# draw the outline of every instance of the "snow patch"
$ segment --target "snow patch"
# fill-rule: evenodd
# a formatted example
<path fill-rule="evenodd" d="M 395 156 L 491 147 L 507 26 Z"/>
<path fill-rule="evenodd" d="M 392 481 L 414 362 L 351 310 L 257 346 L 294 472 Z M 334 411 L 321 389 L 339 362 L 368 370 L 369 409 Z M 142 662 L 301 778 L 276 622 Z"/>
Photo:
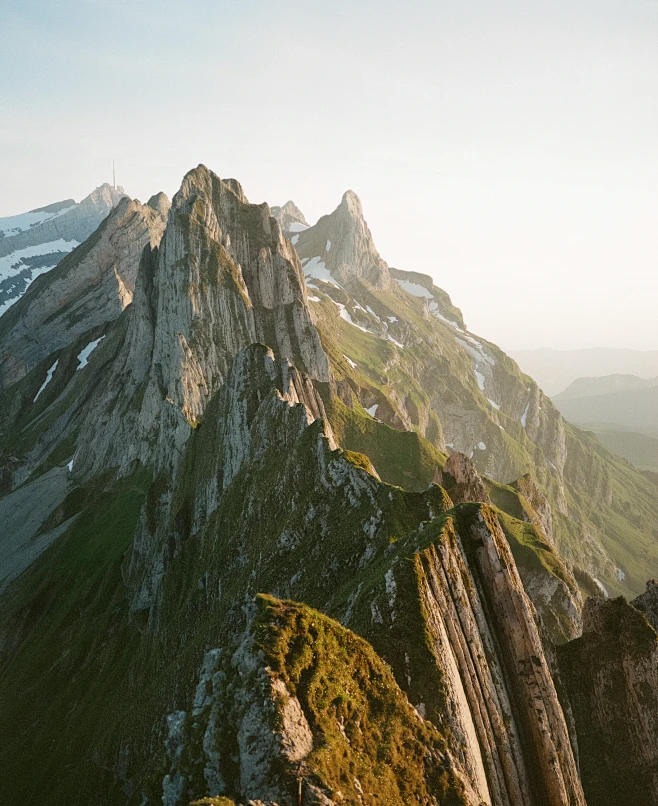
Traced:
<path fill-rule="evenodd" d="M 60 216 L 77 206 L 74 204 L 55 212 L 49 211 L 37 211 L 29 212 L 13 216 L 0 218 L 0 232 L 4 233 L 6 237 L 10 237 L 33 227 Z"/>
<path fill-rule="evenodd" d="M 343 356 L 350 365 L 353 368 L 357 368 L 357 364 L 347 356 L 344 353 Z"/>
<path fill-rule="evenodd" d="M 331 248 L 331 241 L 329 240 L 327 240 L 325 248 L 325 252 L 329 252 Z"/>
<path fill-rule="evenodd" d="M 485 378 L 483 374 L 474 366 L 473 370 L 477 383 L 481 391 L 485 392 L 485 385 L 484 387 Z"/>
<path fill-rule="evenodd" d="M 437 302 L 433 300 L 433 301 L 429 303 L 429 309 L 433 316 L 439 320 L 447 324 L 460 330 L 463 328 L 456 321 L 448 319 L 439 312 L 439 306 Z"/>
<path fill-rule="evenodd" d="M 77 367 L 76 366 L 76 371 L 81 369 L 85 367 L 88 363 L 89 356 L 98 345 L 105 337 L 105 334 L 97 339 L 89 343 L 77 356 L 79 363 Z"/>
<path fill-rule="evenodd" d="M 365 409 L 368 414 L 372 417 L 376 419 L 376 414 L 378 407 L 379 404 L 374 404 L 374 405 L 370 407 Z"/>
<path fill-rule="evenodd" d="M 398 284 L 407 292 L 417 297 L 421 297 L 429 299 L 433 299 L 433 294 L 423 286 L 419 284 L 404 280 L 397 280 Z"/>
<path fill-rule="evenodd" d="M 497 410 L 500 410 L 500 405 L 493 401 L 492 399 L 488 398 L 487 399 L 488 401 L 492 406 L 494 408 Z"/>
<path fill-rule="evenodd" d="M 344 304 L 333 301 L 337 307 L 339 311 L 340 316 L 346 321 L 350 324 L 356 327 L 363 332 L 370 333 L 370 331 L 358 324 L 353 321 L 349 312 L 346 308 Z"/>
<path fill-rule="evenodd" d="M 16 278 L 17 287 L 20 287 L 20 291 L 0 305 L 0 315 L 12 305 L 23 295 L 27 287 L 36 277 L 49 271 L 67 254 L 80 244 L 75 240 L 67 241 L 61 238 L 57 240 L 16 250 L 0 259 L 0 282 Z M 52 255 L 52 260 L 45 261 L 42 265 L 30 266 L 31 258 L 44 257 Z M 30 276 L 27 285 L 20 279 L 27 274 Z"/>
<path fill-rule="evenodd" d="M 486 353 L 481 343 L 464 333 L 464 337 L 467 341 L 457 336 L 456 340 L 469 354 L 474 361 L 473 368 L 473 372 L 480 390 L 485 392 L 485 376 L 482 371 L 486 363 L 491 366 L 495 366 L 495 360 Z"/>
<path fill-rule="evenodd" d="M 339 288 L 341 286 L 335 281 L 330 272 L 326 267 L 326 264 L 322 261 L 320 256 L 316 256 L 310 259 L 302 261 L 303 269 L 308 283 L 314 280 L 320 280 Z"/>
<path fill-rule="evenodd" d="M 404 349 L 404 345 L 396 340 L 389 334 L 388 333 L 387 338 L 388 340 L 395 344 L 398 348 L 403 349 Z"/>
<path fill-rule="evenodd" d="M 527 424 L 527 418 L 529 410 L 530 402 L 528 402 L 523 413 L 521 418 L 520 421 L 523 427 L 525 428 Z"/>
<path fill-rule="evenodd" d="M 316 302 L 320 302 L 322 301 L 321 298 L 311 295 L 309 295 L 308 298 L 311 301 Z"/>
<path fill-rule="evenodd" d="M 476 446 L 476 448 L 482 451 L 485 451 L 487 448 L 486 444 L 484 442 L 480 441 Z"/>
<path fill-rule="evenodd" d="M 72 458 L 67 465 L 67 467 L 69 472 L 72 472 L 74 460 Z"/>
<path fill-rule="evenodd" d="M 300 222 L 292 222 L 288 228 L 288 232 L 299 233 L 309 228 L 308 226 L 303 224 Z"/>
<path fill-rule="evenodd" d="M 51 367 L 47 370 L 47 374 L 46 378 L 41 386 L 33 400 L 35 403 L 37 399 L 52 379 L 54 373 L 58 365 L 58 358 Z"/>
<path fill-rule="evenodd" d="M 294 245 L 296 245 L 299 239 L 299 234 L 294 234 L 291 239 L 291 243 Z"/>
<path fill-rule="evenodd" d="M 389 321 L 390 322 L 394 323 L 398 321 L 398 318 L 395 316 L 389 316 L 387 317 Z"/>

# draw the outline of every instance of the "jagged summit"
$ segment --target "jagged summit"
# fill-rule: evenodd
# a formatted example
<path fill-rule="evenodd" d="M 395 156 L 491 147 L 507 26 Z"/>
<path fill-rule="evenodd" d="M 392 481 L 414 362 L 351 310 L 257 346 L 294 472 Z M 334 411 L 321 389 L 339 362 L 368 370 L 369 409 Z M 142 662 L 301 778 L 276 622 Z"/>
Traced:
<path fill-rule="evenodd" d="M 344 192 L 342 197 L 340 207 L 346 209 L 352 216 L 359 218 L 363 218 L 363 211 L 360 199 L 356 193 L 353 190 L 349 189 Z"/>
<path fill-rule="evenodd" d="M 44 790 L 53 805 L 185 806 L 199 798 L 312 806 L 427 806 L 585 806 L 606 806 L 605 783 L 615 779 L 617 743 L 634 761 L 631 778 L 647 791 L 654 773 L 658 695 L 656 635 L 641 613 L 617 599 L 605 603 L 603 627 L 580 637 L 583 592 L 639 593 L 638 575 L 656 576 L 656 493 L 649 481 L 567 424 L 534 383 L 497 347 L 467 331 L 448 297 L 426 275 L 389 269 L 376 250 L 357 195 L 347 190 L 337 208 L 310 228 L 287 202 L 288 230 L 281 209 L 249 203 L 240 184 L 200 165 L 187 173 L 171 203 L 158 193 L 145 205 L 123 198 L 86 241 L 33 287 L 0 323 L 0 359 L 23 363 L 0 397 L 0 720 L 21 730 L 0 746 L 0 802 L 19 803 Z M 648 614 L 655 611 L 656 585 L 636 601 Z M 593 774 L 601 777 L 604 797 L 591 799 Z"/>
<path fill-rule="evenodd" d="M 286 233 L 294 233 L 309 227 L 307 220 L 301 211 L 293 201 L 289 200 L 282 206 L 273 206 L 271 209 L 271 214 L 279 223 L 282 229 Z"/>
<path fill-rule="evenodd" d="M 316 268 L 321 271 L 326 270 L 343 286 L 356 281 L 366 282 L 376 288 L 385 289 L 390 287 L 391 281 L 387 265 L 381 258 L 376 248 L 370 231 L 364 218 L 361 203 L 357 195 L 349 189 L 343 196 L 340 205 L 330 214 L 322 217 L 312 228 L 302 231 L 292 239 L 305 265 L 305 272 L 312 271 Z"/>
<path fill-rule="evenodd" d="M 158 212 L 165 221 L 167 217 L 171 204 L 167 196 L 163 192 L 159 192 L 149 198 L 147 205 Z"/>

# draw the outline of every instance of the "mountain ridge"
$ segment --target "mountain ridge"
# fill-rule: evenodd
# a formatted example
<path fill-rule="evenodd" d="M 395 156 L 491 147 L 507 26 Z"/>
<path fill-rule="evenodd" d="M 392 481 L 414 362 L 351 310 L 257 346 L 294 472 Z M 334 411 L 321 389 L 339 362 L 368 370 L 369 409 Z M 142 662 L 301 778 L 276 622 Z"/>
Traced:
<path fill-rule="evenodd" d="M 575 661 L 585 644 L 593 658 L 604 657 L 615 635 L 603 629 L 592 644 L 580 639 L 583 594 L 601 593 L 601 577 L 611 590 L 638 591 L 656 563 L 655 494 L 651 483 L 566 422 L 539 389 L 498 347 L 470 333 L 448 295 L 424 275 L 389 268 L 377 251 L 355 194 L 346 193 L 335 212 L 288 238 L 267 204 L 250 204 L 238 182 L 199 166 L 186 174 L 162 227 L 163 197 L 144 207 L 124 200 L 92 239 L 88 257 L 112 223 L 139 247 L 132 300 L 100 322 L 89 320 L 0 393 L 5 419 L 0 429 L 0 512 L 15 513 L 0 576 L 15 575 L 0 595 L 0 714 L 22 730 L 0 744 L 1 796 L 14 803 L 48 787 L 50 802 L 182 806 L 204 795 L 293 804 L 358 804 L 376 796 L 401 805 L 443 801 L 460 806 L 604 806 L 595 778 L 596 752 L 579 757 L 579 743 L 590 727 L 572 681 L 597 694 L 596 662 Z M 641 652 L 629 640 L 619 662 L 639 671 L 624 678 L 622 696 L 631 701 L 645 690 L 651 719 L 658 681 L 643 672 L 642 652 L 654 653 L 655 633 L 644 627 Z M 650 780 L 652 756 L 637 747 L 630 722 L 622 751 L 637 756 L 636 774 Z M 119 223 L 128 207 L 147 225 L 134 230 Z M 55 276 L 36 285 L 28 302 L 38 306 Z M 604 713 L 597 726 L 605 742 L 615 724 Z M 609 780 L 619 760 L 612 747 L 602 773 Z M 69 269 L 84 278 L 84 256 Z M 115 275 L 109 262 L 99 267 L 102 277 Z"/>

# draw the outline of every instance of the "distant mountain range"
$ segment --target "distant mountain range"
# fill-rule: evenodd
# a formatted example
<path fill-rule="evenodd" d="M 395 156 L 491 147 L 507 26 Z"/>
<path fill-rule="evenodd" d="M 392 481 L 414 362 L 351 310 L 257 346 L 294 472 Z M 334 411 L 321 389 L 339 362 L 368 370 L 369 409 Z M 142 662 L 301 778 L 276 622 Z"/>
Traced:
<path fill-rule="evenodd" d="M 658 470 L 658 378 L 646 379 L 631 375 L 609 375 L 595 378 L 578 378 L 565 390 L 554 397 L 553 401 L 566 419 L 595 432 L 600 442 L 610 450 L 625 458 L 641 469 Z"/>
<path fill-rule="evenodd" d="M 658 376 L 658 349 L 645 351 L 611 348 L 599 348 L 568 350 L 556 350 L 549 347 L 533 350 L 510 350 L 508 354 L 517 361 L 521 369 L 535 380 L 547 395 L 554 396 L 565 390 L 575 379 L 614 375 L 634 375 L 646 380 Z"/>

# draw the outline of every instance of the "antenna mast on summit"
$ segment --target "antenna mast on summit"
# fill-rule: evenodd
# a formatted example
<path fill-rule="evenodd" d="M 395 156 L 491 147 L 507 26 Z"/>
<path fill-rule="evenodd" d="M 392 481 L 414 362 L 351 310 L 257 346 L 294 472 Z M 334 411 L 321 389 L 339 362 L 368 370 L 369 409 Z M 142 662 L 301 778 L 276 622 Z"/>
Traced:
<path fill-rule="evenodd" d="M 115 162 L 113 158 L 113 186 L 116 191 L 116 183 L 115 166 Z"/>

